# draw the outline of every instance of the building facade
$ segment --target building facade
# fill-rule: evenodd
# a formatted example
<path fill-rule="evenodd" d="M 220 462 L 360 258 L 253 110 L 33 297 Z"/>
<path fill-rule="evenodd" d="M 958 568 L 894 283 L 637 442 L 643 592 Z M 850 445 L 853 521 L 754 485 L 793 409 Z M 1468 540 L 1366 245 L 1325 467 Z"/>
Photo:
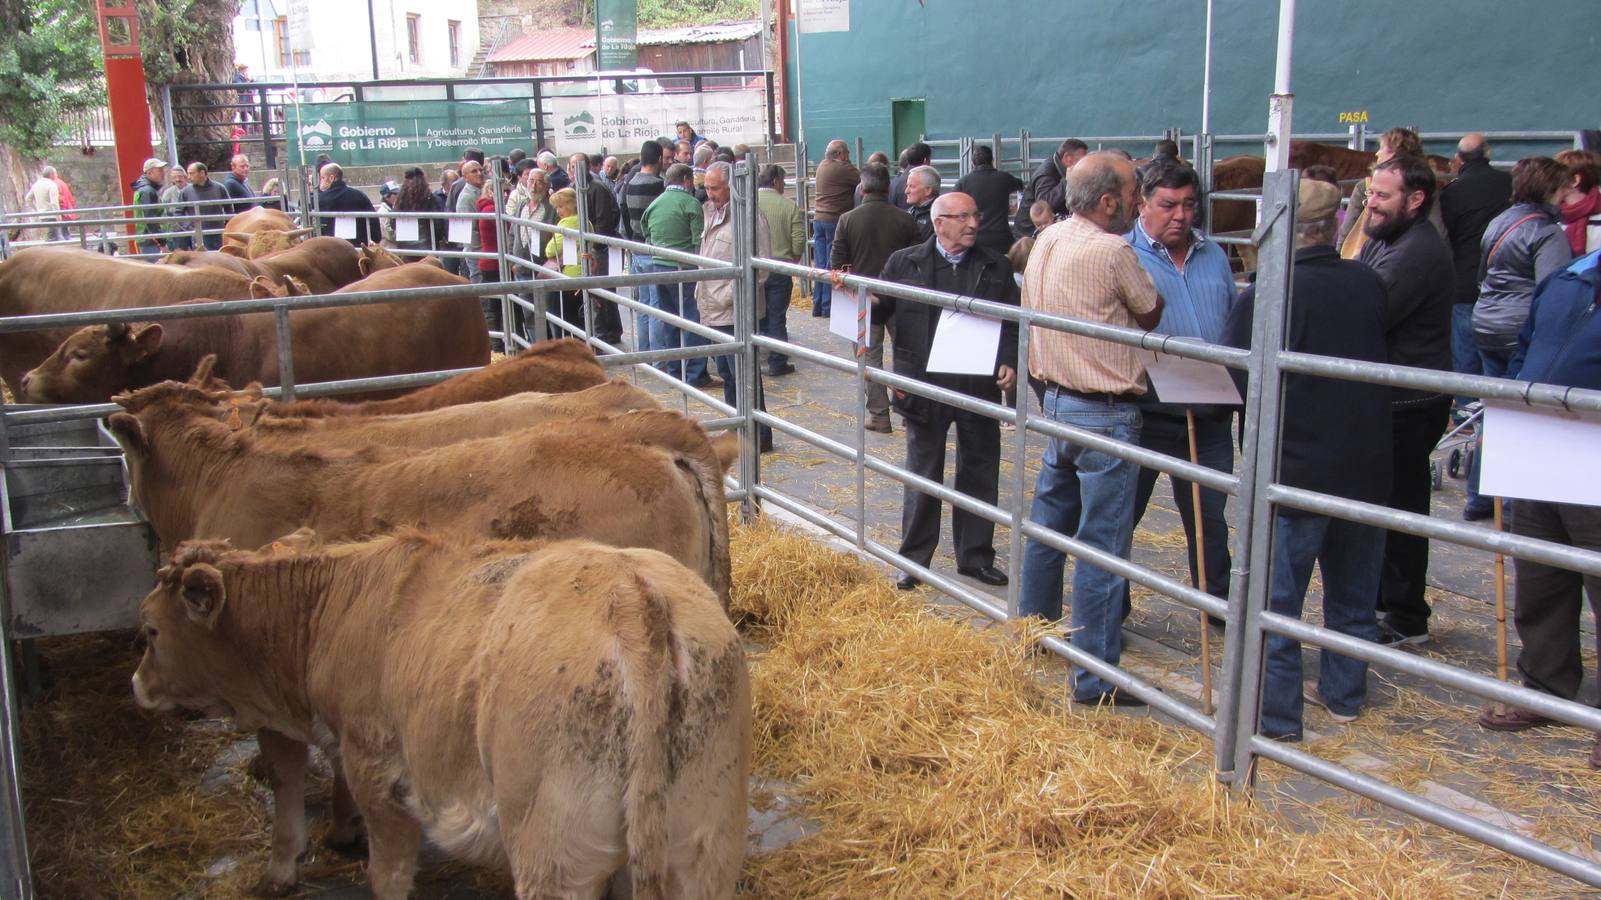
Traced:
<path fill-rule="evenodd" d="M 376 37 L 377 79 L 462 77 L 467 74 L 480 45 L 479 20 L 476 0 L 371 0 L 371 19 L 368 3 L 349 0 L 244 0 L 233 27 L 236 59 L 255 81 L 277 82 L 374 78 L 373 49 Z"/>

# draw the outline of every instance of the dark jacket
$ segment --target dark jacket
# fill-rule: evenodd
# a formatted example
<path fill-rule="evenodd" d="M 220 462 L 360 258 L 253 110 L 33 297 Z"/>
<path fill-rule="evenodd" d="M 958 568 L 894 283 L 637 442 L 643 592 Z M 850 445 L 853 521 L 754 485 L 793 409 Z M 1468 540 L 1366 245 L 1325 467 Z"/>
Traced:
<path fill-rule="evenodd" d="M 1053 154 L 1051 158 L 1042 162 L 1032 174 L 1025 190 L 1014 221 L 1014 230 L 1021 236 L 1033 236 L 1035 232 L 1029 212 L 1030 208 L 1036 200 L 1045 200 L 1059 218 L 1068 215 L 1065 200 L 1065 174 L 1061 167 L 1060 158 Z"/>
<path fill-rule="evenodd" d="M 1023 182 L 1012 174 L 989 165 L 975 167 L 957 182 L 955 190 L 973 197 L 980 215 L 978 241 L 986 246 L 1003 253 L 1010 248 L 1013 238 L 1008 221 L 1012 194 L 1025 189 Z"/>
<path fill-rule="evenodd" d="M 332 182 L 328 189 L 319 192 L 319 210 L 325 213 L 346 212 L 374 212 L 375 208 L 369 198 L 361 191 L 347 185 L 344 179 Z M 376 218 L 356 218 L 356 244 L 381 241 L 381 236 Z M 331 216 L 322 220 L 320 233 L 325 236 L 334 236 L 335 218 Z"/>
<path fill-rule="evenodd" d="M 236 203 L 232 209 L 235 214 L 242 213 L 257 204 L 248 202 L 257 196 L 249 184 L 230 170 L 221 182 L 228 196 L 245 202 Z"/>
<path fill-rule="evenodd" d="M 1449 248 L 1427 218 L 1415 218 L 1401 234 L 1389 242 L 1370 238 L 1362 247 L 1359 260 L 1375 270 L 1387 288 L 1387 340 L 1389 360 L 1392 364 L 1449 371 L 1453 368 L 1450 340 L 1455 274 Z M 1434 393 L 1398 388 L 1394 390 L 1394 402 L 1409 402 L 1433 397 Z"/>
<path fill-rule="evenodd" d="M 137 220 L 150 216 L 163 216 L 168 213 L 159 208 L 160 188 L 150 182 L 147 176 L 142 175 L 131 184 L 136 223 L 135 234 L 142 236 L 154 237 L 165 233 L 166 229 L 162 223 L 144 223 Z"/>
<path fill-rule="evenodd" d="M 1481 349 L 1505 353 L 1514 349 L 1527 317 L 1532 298 L 1539 283 L 1572 262 L 1572 251 L 1560 222 L 1560 214 L 1555 207 L 1519 202 L 1502 213 L 1487 227 L 1481 240 L 1483 257 L 1479 267 L 1480 288 L 1472 319 L 1475 343 Z"/>
<path fill-rule="evenodd" d="M 846 270 L 861 277 L 878 278 L 888 258 L 897 251 L 920 243 L 917 224 L 910 214 L 895 208 L 883 196 L 867 195 L 862 205 L 840 217 L 831 253 L 830 268 Z M 873 323 L 882 323 L 888 319 L 888 312 L 881 303 L 873 306 L 872 317 Z"/>
<path fill-rule="evenodd" d="M 1511 174 L 1495 169 L 1487 160 L 1473 160 L 1464 163 L 1456 179 L 1446 184 L 1439 193 L 1438 202 L 1455 263 L 1455 303 L 1472 303 L 1477 299 L 1479 288 L 1480 241 L 1488 224 L 1509 206 L 1512 189 Z"/>
<path fill-rule="evenodd" d="M 979 244 L 968 250 L 960 265 L 953 269 L 931 240 L 897 251 L 886 262 L 879 278 L 905 285 L 938 290 L 1016 306 L 1020 304 L 1020 293 L 1008 258 Z M 941 307 L 883 296 L 880 303 L 887 313 L 896 315 L 897 329 L 894 345 L 894 371 L 905 376 L 963 393 L 981 400 L 999 403 L 1002 395 L 993 375 L 981 376 L 926 372 L 926 365 L 942 311 Z M 910 393 L 894 398 L 894 406 L 905 418 L 917 422 L 928 422 L 937 402 Z M 1002 328 L 996 366 L 1016 367 L 1018 333 L 1015 322 L 1004 322 Z M 958 409 L 954 415 L 960 420 L 978 420 L 988 418 Z"/>
<path fill-rule="evenodd" d="M 591 179 L 586 195 L 586 210 L 592 232 L 608 236 L 618 236 L 619 211 L 615 198 L 607 185 L 597 179 Z"/>
<path fill-rule="evenodd" d="M 909 167 L 903 170 L 892 179 L 889 192 L 889 202 L 895 207 L 904 211 L 909 211 L 909 205 L 906 198 L 906 189 L 910 171 Z"/>
<path fill-rule="evenodd" d="M 1512 361 L 1512 370 L 1523 380 L 1601 391 L 1601 315 L 1596 308 L 1601 298 L 1601 273 L 1598 269 L 1599 252 L 1583 257 L 1541 284 L 1536 294 Z"/>
<path fill-rule="evenodd" d="M 563 169 L 559 166 L 547 173 L 547 179 L 550 185 L 552 194 L 558 191 L 566 188 L 572 186 L 571 179 Z"/>
<path fill-rule="evenodd" d="M 181 213 L 193 214 L 198 210 L 204 219 L 204 229 L 221 228 L 232 214 L 229 205 L 210 202 L 227 199 L 226 190 L 217 179 L 209 179 L 204 186 L 191 182 L 180 191 L 178 199 L 191 203 L 199 201 L 208 203 L 204 206 L 190 206 Z M 174 210 L 174 214 L 180 214 L 179 210 Z"/>
<path fill-rule="evenodd" d="M 918 238 L 919 242 L 930 240 L 934 235 L 932 220 L 932 209 L 933 197 L 922 204 L 910 207 L 908 211 L 914 220 L 918 231 Z"/>
<path fill-rule="evenodd" d="M 444 249 L 446 245 L 447 220 L 440 218 L 418 220 L 418 241 L 396 241 L 395 246 L 400 249 L 417 250 L 425 250 Z M 413 212 L 440 212 L 439 199 L 443 192 L 437 191 L 428 196 L 429 204 L 421 209 L 396 209 L 396 211 Z"/>
<path fill-rule="evenodd" d="M 1290 373 L 1284 380 L 1279 479 L 1287 485 L 1372 503 L 1385 503 L 1389 495 L 1392 474 L 1390 389 L 1385 386 Z M 1341 259 L 1332 245 L 1296 250 L 1292 281 L 1293 297 L 1286 326 L 1286 346 L 1293 351 L 1381 363 L 1388 361 L 1386 342 L 1386 290 L 1382 281 L 1366 265 Z M 1221 339 L 1224 344 L 1246 349 L 1251 345 L 1255 284 L 1249 285 L 1231 310 Z M 1246 373 L 1231 369 L 1243 397 L 1246 392 Z M 1306 515 L 1282 506 L 1281 514 Z"/>

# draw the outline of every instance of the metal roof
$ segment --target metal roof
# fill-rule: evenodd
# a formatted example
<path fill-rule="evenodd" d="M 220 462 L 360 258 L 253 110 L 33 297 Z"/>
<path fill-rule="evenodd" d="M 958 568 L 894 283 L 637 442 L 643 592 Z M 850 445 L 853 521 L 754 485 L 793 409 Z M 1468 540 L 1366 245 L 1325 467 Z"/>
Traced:
<path fill-rule="evenodd" d="M 703 25 L 682 26 L 674 28 L 639 30 L 635 45 L 657 45 L 715 43 L 747 40 L 759 36 L 761 28 L 758 20 L 742 20 Z"/>
<path fill-rule="evenodd" d="M 502 62 L 580 59 L 594 53 L 594 29 L 577 28 L 573 29 L 550 29 L 527 33 L 490 54 L 486 60 L 491 63 Z"/>

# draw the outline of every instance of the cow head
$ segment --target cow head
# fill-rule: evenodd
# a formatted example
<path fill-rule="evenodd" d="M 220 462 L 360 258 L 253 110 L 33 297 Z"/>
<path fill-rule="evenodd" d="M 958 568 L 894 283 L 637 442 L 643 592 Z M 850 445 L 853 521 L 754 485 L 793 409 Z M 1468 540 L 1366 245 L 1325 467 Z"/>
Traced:
<path fill-rule="evenodd" d="M 24 375 L 20 387 L 23 401 L 39 403 L 101 403 L 129 387 L 137 370 L 145 366 L 160 351 L 163 338 L 162 325 L 154 323 L 134 327 L 122 322 L 109 325 L 86 327 L 74 333 L 33 370 Z"/>
<path fill-rule="evenodd" d="M 276 283 L 266 276 L 257 276 L 250 284 L 251 299 L 259 299 L 276 298 L 307 295 L 311 293 L 309 287 L 301 280 L 292 276 L 285 276 L 283 283 Z"/>
<path fill-rule="evenodd" d="M 357 264 L 361 275 L 365 277 L 380 269 L 397 267 L 404 264 L 403 260 L 379 244 L 368 242 L 360 249 L 361 257 Z"/>
<path fill-rule="evenodd" d="M 234 715 L 235 705 L 226 695 L 229 686 L 251 678 L 236 649 L 219 627 L 228 598 L 220 562 L 232 549 L 228 541 L 190 541 L 180 545 L 168 565 L 158 571 L 158 584 L 142 602 L 140 614 L 145 651 L 131 682 L 138 705 L 151 710 L 168 710 L 180 707 L 197 709 L 214 716 Z"/>

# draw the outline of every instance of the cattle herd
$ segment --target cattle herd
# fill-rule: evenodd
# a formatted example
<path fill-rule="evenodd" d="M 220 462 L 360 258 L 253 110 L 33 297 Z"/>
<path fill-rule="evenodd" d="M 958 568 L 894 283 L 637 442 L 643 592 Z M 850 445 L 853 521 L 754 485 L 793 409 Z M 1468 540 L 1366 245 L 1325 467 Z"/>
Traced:
<path fill-rule="evenodd" d="M 723 479 L 739 448 L 735 434 L 711 438 L 699 424 L 623 381 L 612 381 L 583 342 L 547 341 L 493 364 L 476 297 L 291 311 L 296 380 L 313 381 L 481 366 L 423 390 L 359 400 L 269 401 L 260 388 L 278 382 L 275 320 L 267 313 L 0 335 L 0 375 L 18 398 L 35 402 L 116 402 L 106 426 L 125 452 L 132 500 L 148 517 L 167 561 L 140 610 L 146 648 L 132 683 L 136 701 L 149 709 L 195 708 L 258 733 L 258 768 L 273 790 L 272 848 L 260 891 L 291 893 L 307 840 L 304 799 L 308 753 L 316 745 L 335 763 L 329 844 L 346 848 L 367 837 L 369 882 L 377 898 L 407 897 L 424 837 L 456 857 L 511 870 L 518 897 L 599 896 L 613 888 L 639 898 L 732 896 L 743 858 L 752 707 L 742 645 L 729 619 L 729 541 Z M 63 247 L 26 248 L 0 264 L 0 317 L 297 294 L 465 284 L 430 259 L 404 264 L 380 248 L 312 237 L 258 209 L 230 221 L 223 253 L 177 253 L 154 265 Z"/>

